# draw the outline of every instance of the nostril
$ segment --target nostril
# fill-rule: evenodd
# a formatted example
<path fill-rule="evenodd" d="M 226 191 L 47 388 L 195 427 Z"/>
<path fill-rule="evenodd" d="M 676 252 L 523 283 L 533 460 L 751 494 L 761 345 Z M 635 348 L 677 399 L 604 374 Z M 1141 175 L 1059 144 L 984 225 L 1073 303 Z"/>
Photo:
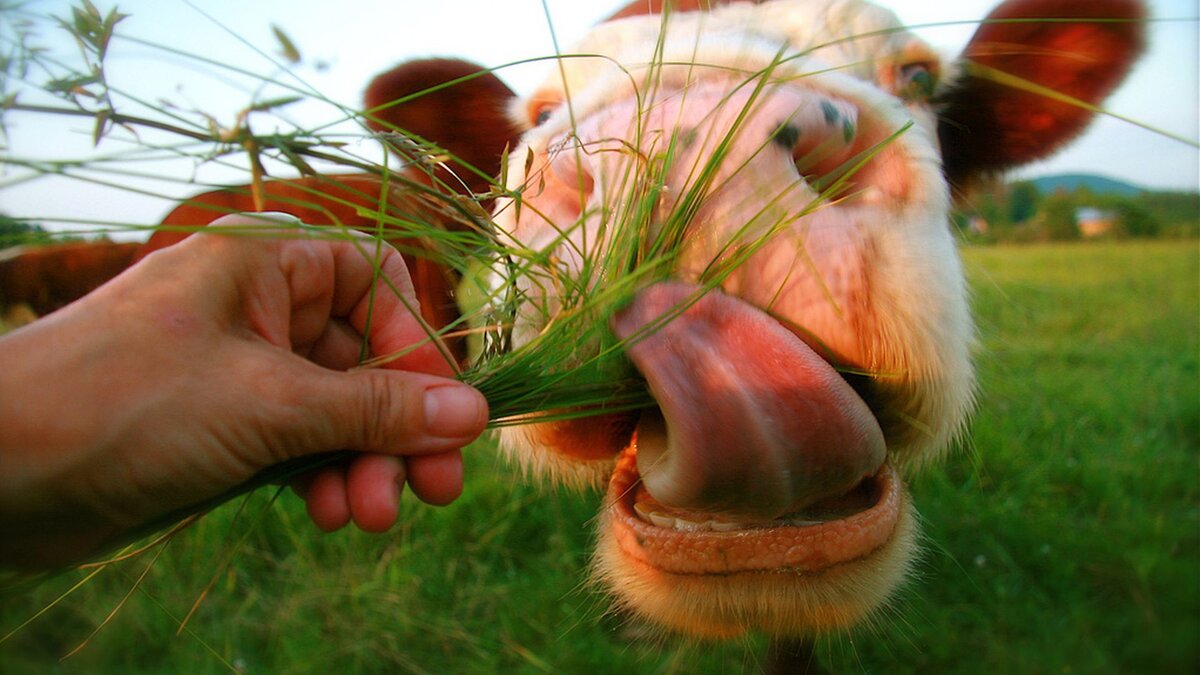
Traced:
<path fill-rule="evenodd" d="M 793 123 L 786 121 L 782 121 L 777 127 L 773 133 L 771 141 L 788 152 L 792 152 L 799 142 L 801 135 L 801 130 L 799 126 Z"/>
<path fill-rule="evenodd" d="M 827 125 L 832 133 L 836 134 L 840 130 L 844 142 L 848 144 L 853 141 L 856 134 L 856 114 L 853 110 L 849 111 L 843 111 L 831 101 L 825 100 L 821 104 L 822 114 Z"/>

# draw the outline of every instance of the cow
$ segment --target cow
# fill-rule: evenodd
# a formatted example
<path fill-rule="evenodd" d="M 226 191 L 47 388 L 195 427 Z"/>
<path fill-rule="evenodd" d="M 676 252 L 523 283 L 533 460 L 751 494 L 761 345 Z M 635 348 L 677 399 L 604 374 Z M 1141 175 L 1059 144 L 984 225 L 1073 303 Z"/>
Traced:
<path fill-rule="evenodd" d="M 1143 47 L 1143 4 L 1129 1 L 1008 0 L 984 19 L 960 59 L 945 63 L 889 11 L 863 0 L 775 0 L 766 2 L 680 3 L 663 15 L 657 2 L 635 2 L 574 46 L 533 94 L 508 104 L 525 130 L 508 158 L 507 185 L 521 197 L 499 199 L 493 215 L 500 237 L 558 261 L 554 271 L 511 279 L 496 271 L 493 287 L 513 286 L 526 303 L 516 316 L 511 338 L 518 345 L 535 339 L 557 316 L 556 275 L 587 274 L 588 261 L 606 257 L 630 205 L 652 190 L 657 201 L 643 226 L 678 243 L 666 272 L 609 319 L 658 404 L 651 411 L 505 427 L 500 445 L 531 472 L 577 484 L 607 485 L 593 571 L 624 608 L 656 625 L 695 636 L 731 637 L 752 629 L 780 636 L 808 636 L 857 624 L 876 611 L 902 582 L 916 553 L 917 521 L 903 479 L 944 454 L 962 433 L 973 403 L 972 322 L 950 221 L 953 199 L 974 183 L 1053 153 L 1086 127 L 1097 104 L 1120 82 Z M 581 364 L 598 345 L 583 343 L 577 349 Z"/>
<path fill-rule="evenodd" d="M 456 160 L 441 167 L 471 194 L 489 190 L 484 176 L 502 175 L 504 183 L 490 193 L 493 228 L 501 242 L 554 260 L 553 270 L 512 277 L 499 259 L 485 279 L 495 292 L 512 291 L 524 300 L 510 327 L 514 347 L 534 341 L 561 309 L 554 275 L 587 275 L 590 261 L 613 254 L 615 232 L 633 204 L 651 193 L 651 206 L 639 210 L 645 240 L 671 239 L 669 261 L 606 322 L 656 401 L 646 410 L 504 427 L 501 448 L 534 475 L 571 484 L 605 486 L 593 573 L 623 609 L 667 630 L 707 638 L 728 638 L 753 630 L 779 637 L 783 654 L 804 654 L 792 641 L 857 624 L 879 610 L 902 584 L 917 554 L 918 524 L 905 477 L 944 456 L 963 433 L 973 405 L 972 321 L 949 215 L 955 200 L 976 184 L 1054 153 L 1082 131 L 1143 50 L 1145 5 L 1135 0 L 1005 0 L 982 22 L 961 56 L 945 62 L 889 11 L 864 0 L 634 1 L 571 48 L 532 95 L 518 97 L 486 69 L 448 58 L 407 62 L 373 80 L 365 95 L 371 126 L 430 140 Z M 425 266 L 421 303 L 430 324 L 445 325 L 454 313 L 452 280 Z M 203 225 L 197 207 L 249 210 L 248 193 L 223 191 L 192 199 L 166 222 Z M 310 200 L 317 177 L 269 184 L 267 209 L 295 210 L 285 196 L 298 185 Z M 582 363 L 599 345 L 583 340 L 572 357 Z M 394 202 L 428 214 L 402 193 Z M 600 274 L 584 280 L 592 289 L 607 282 Z M 359 196 L 378 195 L 369 181 Z"/>

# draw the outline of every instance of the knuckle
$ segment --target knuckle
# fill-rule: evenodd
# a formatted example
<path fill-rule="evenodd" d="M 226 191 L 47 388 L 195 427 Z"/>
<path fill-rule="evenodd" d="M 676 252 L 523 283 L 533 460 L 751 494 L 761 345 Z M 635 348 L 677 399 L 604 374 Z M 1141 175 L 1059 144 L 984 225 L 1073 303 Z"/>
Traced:
<path fill-rule="evenodd" d="M 367 398 L 365 405 L 361 406 L 362 417 L 358 422 L 364 443 L 364 450 L 377 451 L 393 451 L 407 440 L 414 428 L 415 417 L 419 412 L 414 404 L 415 397 L 409 395 L 407 387 L 400 386 L 383 372 L 367 372 L 363 392 Z"/>

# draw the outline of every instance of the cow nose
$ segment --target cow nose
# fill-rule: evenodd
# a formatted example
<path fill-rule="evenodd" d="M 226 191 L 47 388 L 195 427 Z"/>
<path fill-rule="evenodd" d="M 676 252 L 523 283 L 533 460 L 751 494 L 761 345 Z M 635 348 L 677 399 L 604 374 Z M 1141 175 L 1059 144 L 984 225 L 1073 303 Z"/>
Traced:
<path fill-rule="evenodd" d="M 853 157 L 859 129 L 858 107 L 841 99 L 820 95 L 815 95 L 802 100 L 791 114 L 779 120 L 771 133 L 770 141 L 791 154 L 792 160 L 800 175 L 808 179 L 829 175 Z"/>
<path fill-rule="evenodd" d="M 550 157 L 544 176 L 544 186 L 538 201 L 553 208 L 555 213 L 568 219 L 559 225 L 569 225 L 571 221 L 578 219 L 591 201 L 595 188 L 595 180 L 590 158 L 582 147 L 575 145 L 562 147 Z"/>

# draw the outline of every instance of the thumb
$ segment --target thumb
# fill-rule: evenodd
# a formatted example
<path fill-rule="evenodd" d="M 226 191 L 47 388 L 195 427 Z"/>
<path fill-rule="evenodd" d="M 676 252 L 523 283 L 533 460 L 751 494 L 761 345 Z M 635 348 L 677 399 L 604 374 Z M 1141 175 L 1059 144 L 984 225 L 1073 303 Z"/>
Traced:
<path fill-rule="evenodd" d="M 319 373 L 301 378 L 303 420 L 298 426 L 305 428 L 297 443 L 307 454 L 341 449 L 397 455 L 426 454 L 461 448 L 477 438 L 485 428 L 488 417 L 487 401 L 477 390 L 454 380 L 415 372 L 377 369 L 343 372 L 314 368 Z"/>

